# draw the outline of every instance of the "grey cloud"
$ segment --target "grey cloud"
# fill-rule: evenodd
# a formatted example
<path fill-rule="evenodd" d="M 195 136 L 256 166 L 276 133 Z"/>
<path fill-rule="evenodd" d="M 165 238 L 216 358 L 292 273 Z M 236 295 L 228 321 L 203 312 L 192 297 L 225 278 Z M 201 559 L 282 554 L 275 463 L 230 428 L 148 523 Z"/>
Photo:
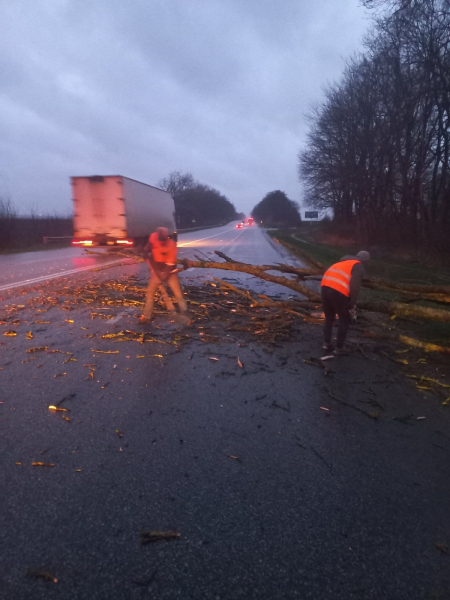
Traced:
<path fill-rule="evenodd" d="M 69 176 L 96 173 L 119 173 L 153 184 L 175 169 L 192 172 L 197 179 L 217 188 L 246 213 L 269 191 L 282 188 L 292 199 L 299 200 L 302 192 L 296 174 L 296 155 L 306 133 L 305 113 L 311 104 L 321 99 L 323 84 L 338 77 L 344 66 L 344 59 L 359 48 L 367 24 L 357 0 L 322 0 L 315 2 L 292 0 L 277 2 L 266 0 L 172 0 L 135 0 L 129 3 L 118 0 L 77 1 L 5 0 L 0 4 L 0 21 L 7 34 L 0 37 L 0 194 L 6 181 L 12 200 L 25 207 L 35 202 L 44 210 L 70 211 Z"/>

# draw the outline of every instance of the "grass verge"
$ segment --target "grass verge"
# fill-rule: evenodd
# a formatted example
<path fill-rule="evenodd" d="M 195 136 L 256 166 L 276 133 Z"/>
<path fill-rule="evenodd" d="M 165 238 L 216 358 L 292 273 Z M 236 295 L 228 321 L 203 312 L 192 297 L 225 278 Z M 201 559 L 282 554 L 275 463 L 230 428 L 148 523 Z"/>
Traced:
<path fill-rule="evenodd" d="M 401 262 L 397 259 L 391 262 L 372 258 L 368 268 L 368 274 L 374 277 L 391 280 L 397 283 L 421 283 L 435 285 L 450 285 L 450 272 L 442 269 L 431 268 L 422 264 Z M 298 248 L 309 254 L 316 260 L 322 263 L 327 267 L 336 262 L 344 255 L 357 253 L 362 248 L 335 246 L 309 241 L 303 230 L 294 231 L 272 230 L 267 232 L 274 238 Z"/>

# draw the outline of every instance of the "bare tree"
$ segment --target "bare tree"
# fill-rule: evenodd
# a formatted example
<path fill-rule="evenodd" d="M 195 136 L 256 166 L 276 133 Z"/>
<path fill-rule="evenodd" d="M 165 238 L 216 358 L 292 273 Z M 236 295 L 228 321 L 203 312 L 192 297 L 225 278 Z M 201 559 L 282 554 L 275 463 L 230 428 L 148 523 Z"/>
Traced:
<path fill-rule="evenodd" d="M 191 173 L 182 173 L 179 171 L 173 171 L 169 176 L 163 179 L 158 183 L 159 187 L 170 193 L 174 198 L 182 192 L 195 186 L 196 182 L 193 177 Z"/>
<path fill-rule="evenodd" d="M 3 219 L 14 218 L 17 214 L 17 212 L 13 205 L 11 198 L 9 196 L 5 197 L 0 196 L 0 218 Z"/>

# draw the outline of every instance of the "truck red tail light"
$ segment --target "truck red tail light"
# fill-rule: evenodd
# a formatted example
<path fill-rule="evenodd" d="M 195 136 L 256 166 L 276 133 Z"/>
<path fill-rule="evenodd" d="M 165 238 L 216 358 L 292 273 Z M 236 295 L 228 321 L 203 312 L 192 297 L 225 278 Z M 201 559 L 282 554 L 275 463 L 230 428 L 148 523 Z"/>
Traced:
<path fill-rule="evenodd" d="M 81 245 L 90 246 L 88 245 L 93 245 L 93 241 L 91 240 L 83 240 L 73 239 L 72 241 L 72 245 L 76 246 Z"/>

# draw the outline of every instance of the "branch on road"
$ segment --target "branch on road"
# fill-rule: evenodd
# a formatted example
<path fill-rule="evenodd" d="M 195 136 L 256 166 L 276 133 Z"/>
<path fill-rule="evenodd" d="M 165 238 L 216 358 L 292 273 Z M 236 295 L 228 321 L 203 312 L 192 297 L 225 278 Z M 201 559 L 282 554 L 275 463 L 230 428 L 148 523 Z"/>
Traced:
<path fill-rule="evenodd" d="M 178 262 L 183 265 L 185 269 L 193 268 L 219 269 L 223 270 L 243 272 L 253 275 L 261 279 L 287 287 L 301 294 L 313 302 L 321 302 L 320 295 L 303 285 L 288 278 L 272 275 L 267 273 L 264 268 L 273 270 L 272 266 L 262 268 L 259 266 L 250 265 L 245 263 L 229 262 L 222 263 L 206 261 L 192 261 L 188 259 L 182 259 Z"/>
<path fill-rule="evenodd" d="M 266 271 L 272 270 L 287 273 L 296 274 L 301 278 L 312 275 L 317 275 L 318 271 L 314 269 L 302 268 L 297 268 L 287 265 L 280 263 L 275 264 L 277 265 L 258 265 L 257 268 Z M 215 254 L 221 258 L 222 258 L 228 263 L 240 265 L 253 266 L 242 262 L 232 259 L 220 251 L 214 251 Z"/>
<path fill-rule="evenodd" d="M 374 312 L 385 313 L 394 316 L 399 316 L 407 318 L 415 318 L 429 320 L 433 321 L 450 323 L 450 311 L 420 306 L 412 306 L 408 304 L 397 302 L 359 302 L 358 307 L 364 310 Z"/>

